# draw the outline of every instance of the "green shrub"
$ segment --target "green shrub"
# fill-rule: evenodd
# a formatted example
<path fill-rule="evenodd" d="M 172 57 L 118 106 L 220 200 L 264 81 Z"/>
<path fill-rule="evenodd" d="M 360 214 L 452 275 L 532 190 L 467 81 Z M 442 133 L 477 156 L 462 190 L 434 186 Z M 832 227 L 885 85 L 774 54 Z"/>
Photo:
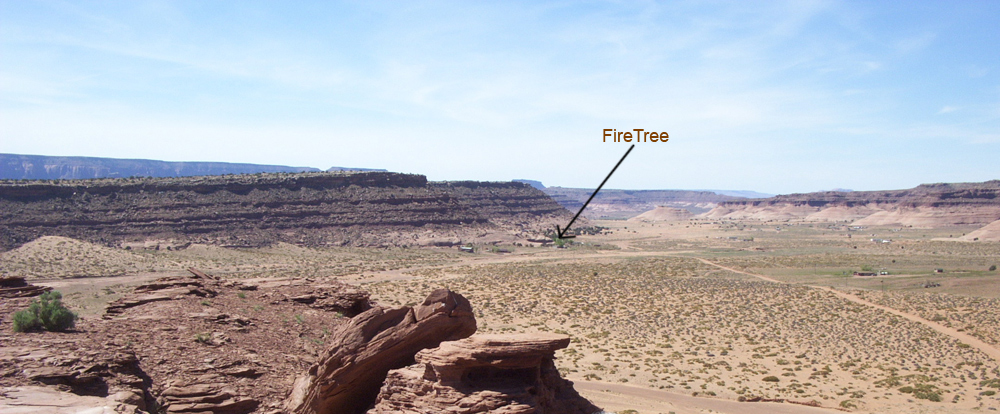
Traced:
<path fill-rule="evenodd" d="M 997 266 L 996 265 L 992 265 L 989 267 L 989 271 L 995 271 L 997 270 Z"/>
<path fill-rule="evenodd" d="M 211 341 L 212 337 L 210 334 L 206 333 L 199 333 L 195 335 L 194 340 L 199 343 L 206 344 L 211 344 Z"/>
<path fill-rule="evenodd" d="M 28 309 L 16 312 L 13 317 L 13 329 L 17 332 L 23 332 L 40 329 L 56 332 L 66 331 L 75 325 L 77 315 L 64 307 L 61 301 L 62 296 L 57 290 L 43 294 L 29 305 Z"/>
<path fill-rule="evenodd" d="M 768 382 L 779 382 L 779 378 L 775 376 L 768 376 L 763 378 L 763 381 Z"/>
<path fill-rule="evenodd" d="M 40 322 L 35 314 L 27 310 L 23 310 L 15 313 L 13 317 L 13 328 L 15 332 L 24 332 L 35 329 L 40 326 Z"/>
<path fill-rule="evenodd" d="M 906 386 L 899 388 L 899 391 L 905 393 L 912 393 L 915 398 L 929 400 L 935 402 L 939 402 L 942 400 L 940 392 L 936 386 L 918 383 L 913 386 Z"/>
<path fill-rule="evenodd" d="M 939 392 L 924 392 L 918 391 L 913 393 L 915 397 L 921 399 L 925 399 L 929 400 L 933 402 L 941 402 L 942 400 L 941 396 Z"/>

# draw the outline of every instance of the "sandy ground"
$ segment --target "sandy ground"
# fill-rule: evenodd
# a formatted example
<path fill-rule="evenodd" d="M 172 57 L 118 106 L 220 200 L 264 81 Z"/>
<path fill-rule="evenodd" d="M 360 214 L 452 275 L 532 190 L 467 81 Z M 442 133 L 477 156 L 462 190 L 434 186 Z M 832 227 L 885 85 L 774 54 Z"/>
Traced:
<path fill-rule="evenodd" d="M 625 385 L 600 382 L 577 381 L 573 385 L 582 395 L 608 411 L 616 412 L 632 409 L 642 413 L 659 413 L 694 414 L 707 413 L 738 414 L 801 414 L 836 413 L 841 411 L 828 408 L 820 408 L 788 403 L 762 402 L 742 402 L 720 399 L 695 397 L 679 393 Z"/>
<path fill-rule="evenodd" d="M 449 287 L 471 298 L 482 332 L 558 332 L 575 338 L 568 349 L 557 354 L 557 365 L 584 395 L 609 411 L 636 410 L 640 413 L 826 413 L 842 407 L 855 412 L 982 412 L 1000 408 L 1000 397 L 988 393 L 997 389 L 988 382 L 1000 377 L 1000 301 L 990 296 L 1000 278 L 985 269 L 1000 260 L 1000 243 L 934 241 L 949 230 L 869 228 L 853 234 L 842 225 L 819 223 L 696 221 L 641 223 L 609 220 L 606 235 L 577 237 L 581 245 L 567 249 L 510 247 L 512 254 L 478 253 L 465 255 L 449 249 L 373 250 L 358 249 L 328 250 L 283 246 L 259 250 L 228 250 L 204 246 L 173 252 L 116 252 L 59 239 L 48 239 L 22 251 L 4 253 L 0 272 L 36 271 L 33 278 L 63 291 L 68 303 L 92 312 L 136 283 L 193 266 L 227 277 L 243 278 L 339 275 L 342 281 L 363 285 L 379 303 L 391 306 L 411 302 L 435 287 Z M 71 279 L 75 250 L 81 251 L 90 276 L 128 270 L 126 276 Z M 741 395 L 819 402 L 823 409 L 785 403 L 737 403 Z M 936 268 L 945 268 L 941 290 L 911 289 L 911 284 L 925 279 Z M 863 266 L 887 267 L 894 277 L 880 280 L 849 277 Z M 908 386 L 929 386 L 941 396 L 938 403 L 900 390 Z M 892 244 L 876 244 L 866 240 L 877 237 L 894 239 Z M 964 295 L 946 293 L 949 286 L 960 286 Z M 882 283 L 890 290 L 884 297 L 876 295 Z"/>
<path fill-rule="evenodd" d="M 830 292 L 840 297 L 853 302 L 885 311 L 925 325 L 938 332 L 956 339 L 975 348 L 992 357 L 995 361 L 1000 362 L 1000 348 L 995 347 L 977 338 L 959 331 L 925 319 L 913 314 L 908 313 L 885 306 L 879 305 L 862 299 L 854 295 L 823 286 L 812 286 L 815 288 Z M 715 264 L 705 259 L 697 258 L 702 262 L 708 264 L 730 271 L 737 273 L 753 276 L 766 281 L 777 283 L 783 283 L 775 279 L 762 275 L 742 271 Z"/>

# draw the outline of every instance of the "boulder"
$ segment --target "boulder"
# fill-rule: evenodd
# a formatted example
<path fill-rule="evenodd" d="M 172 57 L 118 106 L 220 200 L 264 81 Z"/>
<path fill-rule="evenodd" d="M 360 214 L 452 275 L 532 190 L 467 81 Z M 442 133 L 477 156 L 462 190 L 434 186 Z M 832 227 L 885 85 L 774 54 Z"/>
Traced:
<path fill-rule="evenodd" d="M 478 335 L 462 340 L 442 343 L 438 348 L 421 351 L 415 356 L 416 364 L 389 372 L 374 407 L 367 413 L 372 414 L 399 413 L 435 413 L 446 412 L 456 414 L 498 412 L 511 414 L 546 413 L 571 414 L 592 414 L 602 411 L 577 393 L 570 382 L 561 378 L 554 364 L 554 352 L 569 345 L 570 339 L 563 335 L 534 333 L 536 334 Z"/>
<path fill-rule="evenodd" d="M 316 286 L 316 291 L 309 293 L 291 297 L 288 299 L 301 303 L 309 305 L 311 307 L 327 311 L 339 312 L 348 317 L 352 317 L 372 308 L 371 304 L 369 300 L 370 296 L 368 292 L 355 288 L 349 287 L 342 285 L 331 285 L 329 286 Z"/>
<path fill-rule="evenodd" d="M 167 413 L 246 413 L 255 410 L 259 405 L 259 401 L 241 395 L 233 388 L 229 386 L 219 378 L 205 377 L 190 382 L 176 384 L 165 389 L 160 396 L 163 401 Z"/>
<path fill-rule="evenodd" d="M 431 293 L 421 305 L 395 309 L 373 308 L 358 315 L 331 335 L 328 347 L 318 363 L 312 366 L 307 374 L 297 379 L 286 405 L 286 411 L 301 414 L 341 414 L 364 413 L 376 399 L 388 371 L 412 364 L 416 353 L 424 349 L 436 347 L 442 342 L 468 337 L 476 331 L 476 323 L 470 303 L 462 296 L 444 288 Z"/>

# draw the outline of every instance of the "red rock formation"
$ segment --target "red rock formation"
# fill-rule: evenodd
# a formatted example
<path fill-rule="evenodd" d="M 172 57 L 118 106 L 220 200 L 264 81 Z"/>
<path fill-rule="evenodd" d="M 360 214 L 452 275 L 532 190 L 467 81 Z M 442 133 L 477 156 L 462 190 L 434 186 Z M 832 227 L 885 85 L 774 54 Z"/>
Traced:
<path fill-rule="evenodd" d="M 304 375 L 296 381 L 286 406 L 287 411 L 300 414 L 364 413 L 375 399 L 388 371 L 413 363 L 414 354 L 424 349 L 438 346 L 443 341 L 460 339 L 472 335 L 476 329 L 476 322 L 470 304 L 463 296 L 445 289 L 440 289 L 431 293 L 421 305 L 411 308 L 387 309 L 376 307 L 360 314 L 332 334 L 325 356 Z"/>
<path fill-rule="evenodd" d="M 553 362 L 555 350 L 567 347 L 570 341 L 568 336 L 549 334 L 521 334 L 517 335 L 480 335 L 458 341 L 444 342 L 437 348 L 421 351 L 415 356 L 416 364 L 389 372 L 376 404 L 369 414 L 397 413 L 432 413 L 447 412 L 456 414 L 493 412 L 524 413 L 592 414 L 601 410 L 575 392 L 571 382 L 561 378 Z"/>
<path fill-rule="evenodd" d="M 40 295 L 45 292 L 52 290 L 51 287 L 38 286 L 27 283 L 23 277 L 0 277 L 0 297 L 5 297 L 9 298 L 14 297 L 27 297 Z"/>

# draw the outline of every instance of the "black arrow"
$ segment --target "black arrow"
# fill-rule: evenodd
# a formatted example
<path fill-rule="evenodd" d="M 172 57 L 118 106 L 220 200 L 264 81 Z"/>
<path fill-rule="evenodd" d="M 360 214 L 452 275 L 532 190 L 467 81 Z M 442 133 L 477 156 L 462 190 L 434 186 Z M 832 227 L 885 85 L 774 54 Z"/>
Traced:
<path fill-rule="evenodd" d="M 583 205 L 570 222 L 562 229 L 556 224 L 557 238 L 561 239 L 572 238 L 576 236 L 565 236 L 564 234 L 568 231 L 570 227 L 581 214 L 590 202 L 596 195 L 624 160 L 634 147 L 633 143 L 607 176 Z"/>

